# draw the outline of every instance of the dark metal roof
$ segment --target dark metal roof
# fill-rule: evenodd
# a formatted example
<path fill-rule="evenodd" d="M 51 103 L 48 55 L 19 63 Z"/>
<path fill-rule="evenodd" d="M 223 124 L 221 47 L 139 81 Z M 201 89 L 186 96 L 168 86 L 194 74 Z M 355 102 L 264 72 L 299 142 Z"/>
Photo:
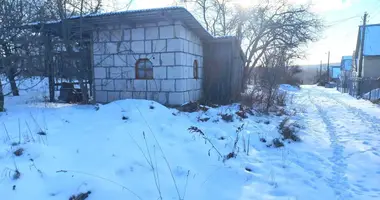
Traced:
<path fill-rule="evenodd" d="M 94 26 L 106 25 L 119 24 L 125 24 L 132 25 L 140 23 L 152 23 L 162 21 L 173 21 L 178 20 L 184 23 L 186 26 L 203 40 L 209 40 L 214 38 L 195 18 L 188 10 L 182 7 L 166 7 L 164 8 L 160 8 L 137 10 L 130 10 L 126 11 L 114 12 L 95 14 L 91 14 L 80 17 L 81 16 L 73 16 L 67 20 L 70 24 L 73 29 L 78 28 L 79 31 L 80 24 L 85 25 L 81 29 L 88 30 L 92 30 Z M 28 25 L 34 28 L 41 29 L 42 26 L 44 30 L 45 29 L 53 29 L 57 30 L 61 27 L 62 21 L 51 21 L 47 22 L 42 22 L 32 23 Z"/>

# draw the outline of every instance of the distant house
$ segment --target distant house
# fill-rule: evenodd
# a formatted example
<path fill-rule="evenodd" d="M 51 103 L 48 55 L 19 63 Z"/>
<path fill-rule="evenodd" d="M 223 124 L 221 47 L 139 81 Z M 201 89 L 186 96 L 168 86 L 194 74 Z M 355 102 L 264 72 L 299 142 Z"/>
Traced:
<path fill-rule="evenodd" d="M 93 97 L 96 102 L 105 103 L 116 100 L 132 98 L 154 100 L 163 104 L 178 105 L 191 101 L 196 101 L 202 99 L 217 103 L 228 103 L 236 99 L 240 94 L 242 87 L 242 78 L 244 63 L 244 57 L 241 50 L 240 43 L 236 37 L 230 37 L 216 38 L 206 31 L 190 12 L 181 7 L 169 7 L 156 9 L 136 10 L 88 15 L 81 17 L 75 17 L 68 19 L 72 32 L 78 35 L 80 29 L 84 37 L 88 37 L 91 55 L 92 83 Z M 36 30 L 44 30 L 49 33 L 61 37 L 62 22 L 55 22 L 35 25 Z"/>
<path fill-rule="evenodd" d="M 336 80 L 339 78 L 341 71 L 341 67 L 338 65 L 334 66 L 330 66 L 330 75 L 331 79 Z"/>
<path fill-rule="evenodd" d="M 337 89 L 342 92 L 346 93 L 350 91 L 348 89 L 349 87 L 350 79 L 352 75 L 352 56 L 343 56 L 341 60 L 340 67 L 341 72 L 339 76 L 339 81 Z"/>
<path fill-rule="evenodd" d="M 341 64 L 341 68 L 345 70 L 341 77 L 342 82 L 341 87 L 343 92 L 347 92 L 353 96 L 362 96 L 366 93 L 372 90 L 380 87 L 380 24 L 365 25 L 364 43 L 362 40 L 363 32 L 363 26 L 359 26 L 358 31 L 358 35 L 356 44 L 356 48 L 351 59 L 349 56 L 343 56 Z M 362 61 L 359 59 L 362 57 Z M 360 48 L 363 46 L 363 49 Z"/>
<path fill-rule="evenodd" d="M 365 30 L 364 42 L 363 47 L 363 61 L 362 66 L 361 77 L 367 77 L 380 78 L 380 24 L 372 24 L 370 25 L 366 25 Z M 358 34 L 355 53 L 354 54 L 354 60 L 353 64 L 355 73 L 354 75 L 359 75 L 359 66 L 361 49 L 362 39 L 363 26 L 360 26 L 358 30 Z"/>
<path fill-rule="evenodd" d="M 341 65 L 340 65 L 342 73 L 344 71 L 351 71 L 352 67 L 352 56 L 343 56 L 341 60 Z"/>

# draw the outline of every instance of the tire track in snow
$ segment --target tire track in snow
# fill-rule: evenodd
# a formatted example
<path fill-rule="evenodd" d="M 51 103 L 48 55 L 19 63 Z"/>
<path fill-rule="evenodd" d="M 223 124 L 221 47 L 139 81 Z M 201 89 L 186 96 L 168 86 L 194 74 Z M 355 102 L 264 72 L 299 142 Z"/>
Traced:
<path fill-rule="evenodd" d="M 339 99 L 338 99 L 332 95 L 324 92 L 320 92 L 322 93 L 330 99 L 331 99 L 342 105 L 346 108 L 346 110 L 353 114 L 357 117 L 359 118 L 374 130 L 373 132 L 380 133 L 380 119 L 374 116 L 369 114 L 358 108 L 351 106 L 345 102 Z"/>
<path fill-rule="evenodd" d="M 362 156 L 357 154 L 366 154 L 367 152 L 372 154 L 375 156 L 363 155 L 364 156 L 369 156 L 368 160 L 364 161 L 365 162 L 371 167 L 363 168 L 364 173 L 360 172 L 352 174 L 357 177 L 350 180 L 352 192 L 360 196 L 366 195 L 368 197 L 378 199 L 380 196 L 380 190 L 375 186 L 374 188 L 372 184 L 363 184 L 368 177 L 371 177 L 368 179 L 378 180 L 379 171 L 372 171 L 376 165 L 372 165 L 377 162 L 375 160 L 380 160 L 380 155 L 379 151 L 380 147 L 379 139 L 380 127 L 380 119 L 375 116 L 368 113 L 364 110 L 351 105 L 340 98 L 336 95 L 326 92 L 322 90 L 318 90 L 321 96 L 329 100 L 334 101 L 335 105 L 339 107 L 343 111 L 343 115 L 345 120 L 354 119 L 353 124 L 354 129 L 347 129 L 346 134 L 342 135 L 351 141 L 356 141 L 365 146 L 365 148 L 362 148 L 358 151 L 349 153 L 346 157 L 347 162 L 351 160 L 351 166 L 353 159 L 360 159 L 356 162 L 363 162 L 363 161 L 359 161 Z M 356 158 L 350 158 L 356 155 Z M 347 114 L 352 117 L 348 118 Z M 361 174 L 359 179 L 359 174 Z"/>
<path fill-rule="evenodd" d="M 339 139 L 337 136 L 336 128 L 333 124 L 329 119 L 326 111 L 324 111 L 322 107 L 316 103 L 311 96 L 311 91 L 309 88 L 308 92 L 308 96 L 311 103 L 317 108 L 318 112 L 327 128 L 326 131 L 328 131 L 330 139 L 330 146 L 333 151 L 333 156 L 328 158 L 332 165 L 332 178 L 327 180 L 328 185 L 333 189 L 337 198 L 343 200 L 348 199 L 353 197 L 349 192 L 350 190 L 347 177 L 346 176 L 347 164 L 345 158 L 343 154 L 345 147 L 339 143 Z"/>
<path fill-rule="evenodd" d="M 360 121 L 368 127 L 370 127 L 370 131 L 366 132 L 367 135 L 372 136 L 377 136 L 380 132 L 380 119 L 374 116 L 369 114 L 358 108 L 351 106 L 345 102 L 337 98 L 332 95 L 327 93 L 320 90 L 317 90 L 325 97 L 335 101 L 336 102 L 341 105 L 345 108 L 347 112 L 353 114 L 356 118 L 362 120 Z M 380 144 L 372 145 L 374 144 L 370 144 L 377 141 L 375 140 L 374 142 L 372 137 L 370 138 L 365 138 L 365 141 L 362 142 L 370 148 L 367 150 L 361 152 L 371 151 L 376 156 L 380 157 L 380 155 L 378 152 L 380 149 Z M 363 135 L 361 133 L 361 138 L 359 139 L 363 139 Z M 349 157 L 355 154 L 354 152 L 353 154 L 348 156 Z"/>

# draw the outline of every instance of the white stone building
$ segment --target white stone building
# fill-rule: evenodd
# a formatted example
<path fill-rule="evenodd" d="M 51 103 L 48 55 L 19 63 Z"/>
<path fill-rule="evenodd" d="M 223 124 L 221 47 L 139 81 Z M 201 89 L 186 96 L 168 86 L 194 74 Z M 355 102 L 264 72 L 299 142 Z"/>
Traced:
<path fill-rule="evenodd" d="M 203 74 L 203 52 L 202 37 L 190 29 L 180 18 L 170 20 L 166 19 L 151 21 L 147 19 L 142 22 L 137 22 L 132 25 L 123 21 L 118 21 L 114 24 L 101 25 L 93 34 L 94 73 L 95 95 L 96 101 L 103 103 L 126 98 L 145 99 L 149 99 L 157 101 L 163 104 L 177 105 L 190 101 L 198 100 L 201 96 L 201 89 Z M 139 11 L 141 14 L 139 21 L 147 14 L 175 10 L 179 8 L 169 8 L 165 9 L 159 9 Z M 114 14 L 116 15 L 124 15 L 127 20 L 129 14 L 136 15 L 136 11 Z"/>
<path fill-rule="evenodd" d="M 164 8 L 96 14 L 71 18 L 64 22 L 71 27 L 70 31 L 77 36 L 79 29 L 81 35 L 90 41 L 91 66 L 92 76 L 90 80 L 92 96 L 95 101 L 101 103 L 106 103 L 116 100 L 131 98 L 155 100 L 160 103 L 170 105 L 179 105 L 191 101 L 198 101 L 205 93 L 204 80 L 207 76 L 204 71 L 208 71 L 210 79 L 208 88 L 218 88 L 222 90 L 224 96 L 239 93 L 241 74 L 243 65 L 241 61 L 241 49 L 235 37 L 216 38 L 209 34 L 186 8 L 178 7 Z M 50 33 L 54 33 L 60 37 L 64 34 L 59 23 L 54 22 L 37 27 L 46 29 Z M 220 91 L 209 92 L 209 98 L 222 94 Z M 214 74 L 221 74 L 226 76 L 216 76 L 212 79 Z M 207 64 L 210 70 L 204 70 Z M 226 85 L 221 86 L 221 82 L 225 82 Z M 205 55 L 209 59 L 204 59 Z M 234 87 L 230 86 L 235 83 Z"/>

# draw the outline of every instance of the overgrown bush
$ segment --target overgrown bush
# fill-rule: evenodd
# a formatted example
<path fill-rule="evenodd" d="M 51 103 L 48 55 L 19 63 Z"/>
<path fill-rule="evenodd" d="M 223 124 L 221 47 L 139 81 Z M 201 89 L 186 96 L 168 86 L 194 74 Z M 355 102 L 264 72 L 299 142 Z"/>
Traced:
<path fill-rule="evenodd" d="M 268 114 L 270 110 L 278 106 L 286 106 L 287 93 L 283 91 L 279 91 L 279 86 L 282 84 L 287 84 L 298 87 L 302 84 L 302 80 L 296 75 L 302 72 L 301 68 L 298 66 L 294 66 L 288 65 L 288 59 L 284 53 L 284 49 L 279 48 L 268 51 L 263 58 L 261 66 L 255 68 L 253 71 L 251 79 L 252 79 L 252 85 L 248 87 L 246 91 L 241 100 L 242 104 L 249 106 L 255 106 L 257 110 Z"/>
<path fill-rule="evenodd" d="M 278 110 L 278 107 L 281 107 L 286 106 L 286 102 L 288 97 L 288 93 L 283 91 L 279 90 L 278 86 L 269 90 L 261 89 L 260 90 L 260 86 L 255 86 L 258 87 L 242 95 L 241 101 L 241 105 L 249 107 L 259 112 L 268 114 L 269 112 Z"/>
<path fill-rule="evenodd" d="M 276 98 L 275 100 L 277 105 L 282 106 L 286 106 L 287 92 L 282 92 L 278 93 L 275 97 Z"/>
<path fill-rule="evenodd" d="M 300 127 L 299 124 L 295 123 L 296 122 L 291 122 L 289 118 L 286 118 L 279 124 L 278 129 L 279 127 L 279 132 L 283 137 L 283 139 L 289 139 L 293 141 L 297 142 L 301 141 L 300 137 L 296 134 L 296 129 Z"/>
<path fill-rule="evenodd" d="M 275 140 L 274 138 L 272 142 L 273 144 L 276 148 L 283 147 L 284 145 L 284 144 L 279 138 L 275 138 Z"/>
<path fill-rule="evenodd" d="M 226 122 L 233 122 L 234 121 L 233 116 L 234 115 L 226 113 L 224 114 L 220 114 L 221 118 Z"/>

